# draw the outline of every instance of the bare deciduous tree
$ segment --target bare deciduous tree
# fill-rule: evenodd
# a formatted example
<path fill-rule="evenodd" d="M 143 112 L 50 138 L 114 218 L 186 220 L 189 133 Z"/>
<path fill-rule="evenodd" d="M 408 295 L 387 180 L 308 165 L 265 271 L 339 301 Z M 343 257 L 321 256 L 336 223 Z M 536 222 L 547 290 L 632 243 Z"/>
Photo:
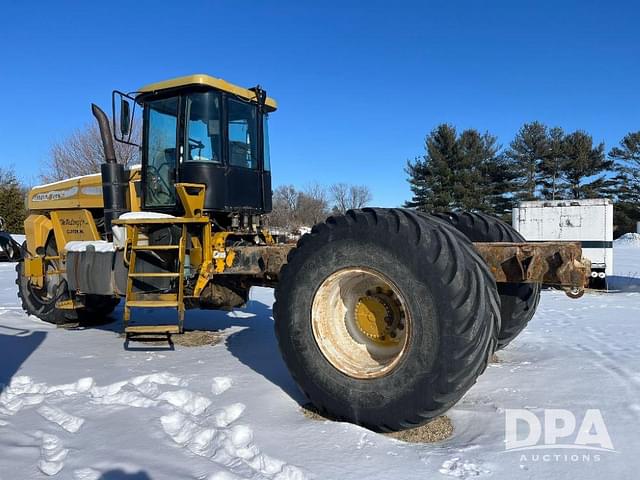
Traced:
<path fill-rule="evenodd" d="M 328 203 L 326 190 L 320 185 L 316 184 L 312 184 L 302 191 L 297 190 L 293 185 L 287 185 L 276 188 L 273 194 L 273 209 L 268 218 L 269 225 L 281 228 L 289 232 L 293 232 L 301 227 L 312 226 L 324 220 L 328 214 Z"/>
<path fill-rule="evenodd" d="M 318 184 L 312 184 L 306 187 L 304 191 L 299 193 L 297 205 L 297 213 L 296 217 L 298 222 L 298 226 L 312 226 L 326 219 L 328 212 L 328 203 L 326 189 Z"/>
<path fill-rule="evenodd" d="M 295 221 L 295 215 L 298 198 L 298 192 L 293 185 L 285 185 L 277 187 L 273 193 L 272 202 L 273 203 L 272 210 L 268 217 L 268 223 L 272 226 L 281 228 L 289 232 L 296 228 Z"/>
<path fill-rule="evenodd" d="M 362 208 L 370 202 L 372 197 L 370 190 L 367 186 L 340 183 L 332 185 L 328 190 L 321 185 L 315 183 L 309 185 L 302 191 L 297 190 L 293 185 L 287 185 L 276 188 L 273 194 L 273 210 L 268 217 L 269 226 L 281 228 L 289 232 L 293 232 L 301 227 L 310 227 L 325 220 L 331 210 L 330 206 L 333 201 L 332 211 L 336 213 L 343 213 L 350 209 Z"/>
<path fill-rule="evenodd" d="M 43 181 L 50 182 L 100 172 L 100 166 L 104 161 L 104 152 L 100 134 L 97 124 L 93 123 L 75 131 L 61 141 L 52 144 L 49 157 L 45 165 L 44 171 L 40 175 Z M 117 160 L 127 166 L 139 163 L 139 147 L 125 144 L 115 141 L 114 146 Z M 139 128 L 135 128 L 135 123 L 131 141 L 137 142 L 139 135 Z"/>
<path fill-rule="evenodd" d="M 372 195 L 370 189 L 364 185 L 349 185 L 345 183 L 335 183 L 328 188 L 334 203 L 333 211 L 344 214 L 347 210 L 362 208 L 368 204 L 372 199 Z"/>

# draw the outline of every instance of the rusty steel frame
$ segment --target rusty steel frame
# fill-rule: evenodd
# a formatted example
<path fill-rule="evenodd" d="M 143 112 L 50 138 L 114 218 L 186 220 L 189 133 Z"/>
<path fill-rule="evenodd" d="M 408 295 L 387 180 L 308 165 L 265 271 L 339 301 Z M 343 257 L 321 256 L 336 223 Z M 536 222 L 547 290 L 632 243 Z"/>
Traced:
<path fill-rule="evenodd" d="M 580 242 L 526 242 L 522 243 L 473 243 L 476 249 L 484 259 L 498 283 L 541 283 L 571 288 L 583 289 L 588 285 L 591 267 L 590 261 L 582 258 L 582 250 Z"/>
<path fill-rule="evenodd" d="M 590 261 L 582 258 L 582 251 L 580 242 L 527 242 L 523 243 L 474 243 L 475 248 L 485 261 L 498 283 L 543 283 L 573 289 L 584 289 L 588 284 L 590 272 Z M 226 268 L 222 274 L 239 274 L 260 277 L 270 282 L 276 282 L 281 268 L 287 261 L 287 255 L 296 246 L 293 244 L 278 244 L 274 245 L 232 247 L 236 257 L 232 266 Z"/>

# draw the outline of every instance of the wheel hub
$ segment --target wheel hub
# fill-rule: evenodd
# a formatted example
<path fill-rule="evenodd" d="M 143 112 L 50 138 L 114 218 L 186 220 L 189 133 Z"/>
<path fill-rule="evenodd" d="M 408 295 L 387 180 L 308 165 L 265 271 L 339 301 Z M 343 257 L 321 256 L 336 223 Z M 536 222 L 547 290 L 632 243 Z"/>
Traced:
<path fill-rule="evenodd" d="M 380 344 L 387 345 L 398 343 L 399 341 L 397 330 L 404 328 L 401 322 L 402 314 L 398 305 L 391 293 L 384 293 L 380 291 L 375 293 L 369 292 L 358 300 L 355 307 L 355 323 L 361 333 Z"/>

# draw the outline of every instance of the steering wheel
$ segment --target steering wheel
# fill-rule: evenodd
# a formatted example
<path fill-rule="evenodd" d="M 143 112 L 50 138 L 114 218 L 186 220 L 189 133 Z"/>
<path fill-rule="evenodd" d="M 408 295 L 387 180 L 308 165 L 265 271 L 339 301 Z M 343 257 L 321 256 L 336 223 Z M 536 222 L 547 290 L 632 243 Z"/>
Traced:
<path fill-rule="evenodd" d="M 190 147 L 198 149 L 202 149 L 206 146 L 201 141 L 189 137 L 188 140 L 190 144 Z M 193 145 L 191 145 L 192 142 Z"/>
<path fill-rule="evenodd" d="M 162 195 L 168 200 L 172 200 L 171 187 L 165 178 L 159 172 L 164 168 L 171 168 L 173 164 L 166 162 L 161 164 L 157 167 L 152 165 L 147 165 L 147 175 L 162 188 L 147 188 L 147 192 L 151 194 L 154 198 L 156 203 L 162 204 L 167 203 L 161 200 Z M 149 183 L 149 177 L 146 182 Z"/>
<path fill-rule="evenodd" d="M 202 160 L 203 158 L 208 161 L 212 161 L 216 163 L 221 163 L 218 159 L 215 151 L 211 151 L 211 158 L 201 156 L 202 151 L 205 147 L 205 144 L 199 140 L 188 137 L 189 146 L 188 144 L 189 150 L 189 160 Z M 195 150 L 199 150 L 197 156 L 192 156 L 191 154 Z"/>

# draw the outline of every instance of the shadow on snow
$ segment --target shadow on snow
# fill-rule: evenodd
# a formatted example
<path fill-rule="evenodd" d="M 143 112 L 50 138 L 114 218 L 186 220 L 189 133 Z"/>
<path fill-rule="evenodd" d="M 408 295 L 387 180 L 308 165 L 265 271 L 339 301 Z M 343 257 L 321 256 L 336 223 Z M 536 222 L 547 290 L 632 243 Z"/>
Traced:
<path fill-rule="evenodd" d="M 243 309 L 230 311 L 191 309 L 186 312 L 184 325 L 186 330 L 221 331 L 232 328 L 234 332 L 225 337 L 225 345 L 228 351 L 241 362 L 280 388 L 301 405 L 306 403 L 304 396 L 297 387 L 281 357 L 275 337 L 271 306 L 257 300 L 249 300 Z M 177 318 L 175 310 L 169 309 L 132 309 L 132 323 L 154 325 L 175 323 Z M 123 330 L 122 316 L 123 312 L 123 301 L 111 315 L 111 322 L 97 325 L 87 325 L 86 328 L 106 330 L 120 334 Z M 151 346 L 138 341 L 135 347 L 127 346 L 123 337 L 124 348 L 139 351 L 149 351 L 158 350 L 157 345 Z M 160 349 L 172 349 L 172 347 L 164 347 Z"/>
<path fill-rule="evenodd" d="M 47 334 L 46 332 L 23 329 L 11 327 L 0 324 L 0 352 L 2 352 L 2 361 L 0 365 L 0 392 L 9 384 L 12 377 L 19 369 L 22 364 L 43 342 Z"/>

